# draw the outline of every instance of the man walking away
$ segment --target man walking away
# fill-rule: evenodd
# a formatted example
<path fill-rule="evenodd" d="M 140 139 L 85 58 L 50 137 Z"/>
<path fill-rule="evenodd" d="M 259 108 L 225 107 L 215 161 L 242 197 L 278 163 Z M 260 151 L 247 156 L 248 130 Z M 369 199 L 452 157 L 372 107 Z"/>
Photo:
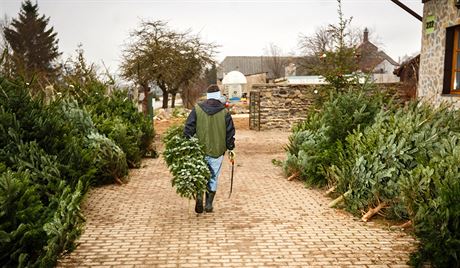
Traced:
<path fill-rule="evenodd" d="M 198 104 L 194 107 L 189 115 L 185 124 L 184 133 L 186 137 L 191 137 L 196 134 L 197 137 L 204 146 L 206 160 L 210 170 L 211 176 L 207 184 L 206 200 L 204 208 L 206 212 L 213 212 L 213 200 L 217 190 L 218 178 L 221 168 L 225 151 L 228 150 L 231 157 L 235 156 L 233 150 L 235 146 L 234 141 L 235 130 L 232 118 L 227 110 L 220 100 L 221 96 L 220 91 L 217 85 L 213 84 L 208 87 L 207 92 L 207 100 Z M 195 213 L 203 213 L 203 193 L 197 193 L 195 209 Z"/>

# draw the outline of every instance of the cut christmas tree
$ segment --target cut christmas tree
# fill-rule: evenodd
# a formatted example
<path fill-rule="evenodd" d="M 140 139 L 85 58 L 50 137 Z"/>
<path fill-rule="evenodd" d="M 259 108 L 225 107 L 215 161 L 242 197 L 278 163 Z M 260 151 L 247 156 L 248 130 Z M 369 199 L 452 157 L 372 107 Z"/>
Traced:
<path fill-rule="evenodd" d="M 173 177 L 172 180 L 172 186 L 176 188 L 176 192 L 182 197 L 185 197 L 189 199 L 195 198 L 197 193 L 206 191 L 207 182 L 210 176 L 210 172 L 205 159 L 205 155 L 203 149 L 203 145 L 201 145 L 196 137 L 186 138 L 183 133 L 183 126 L 172 126 L 167 132 L 163 140 L 165 144 L 165 150 L 163 154 L 165 160 Z"/>

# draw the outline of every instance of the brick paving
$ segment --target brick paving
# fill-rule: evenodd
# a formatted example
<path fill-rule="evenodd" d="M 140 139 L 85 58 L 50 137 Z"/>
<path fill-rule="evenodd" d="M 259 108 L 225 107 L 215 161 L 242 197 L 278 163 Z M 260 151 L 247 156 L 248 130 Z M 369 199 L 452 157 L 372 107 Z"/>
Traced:
<path fill-rule="evenodd" d="M 224 164 L 215 201 L 215 212 L 198 216 L 193 211 L 194 203 L 178 197 L 170 183 L 171 177 L 162 158 L 145 160 L 141 169 L 131 170 L 129 183 L 125 185 L 111 185 L 91 190 L 83 206 L 87 221 L 84 233 L 79 240 L 79 246 L 74 252 L 59 261 L 58 267 L 405 267 L 410 252 L 414 249 L 415 241 L 411 236 L 399 231 L 390 231 L 381 224 L 365 223 L 343 211 L 327 208 L 329 200 L 321 191 L 308 189 L 299 181 L 288 181 L 283 177 L 281 169 L 271 163 L 271 159 L 281 159 L 285 156 L 282 147 L 286 143 L 289 132 L 257 132 L 242 130 L 237 132 L 237 162 L 233 195 L 228 199 L 230 168 L 227 160 Z"/>

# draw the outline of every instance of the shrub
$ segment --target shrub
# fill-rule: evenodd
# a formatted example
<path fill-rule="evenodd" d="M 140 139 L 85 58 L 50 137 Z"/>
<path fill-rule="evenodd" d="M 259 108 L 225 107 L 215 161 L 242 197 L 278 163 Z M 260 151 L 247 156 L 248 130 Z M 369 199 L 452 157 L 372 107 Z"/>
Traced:
<path fill-rule="evenodd" d="M 337 149 L 351 131 L 360 127 L 363 128 L 372 123 L 383 102 L 382 98 L 374 96 L 370 97 L 363 91 L 349 91 L 349 92 L 336 94 L 328 101 L 324 103 L 319 113 L 309 115 L 307 119 L 302 123 L 294 127 L 293 132 L 289 139 L 289 143 L 286 148 L 287 152 L 287 159 L 284 165 L 285 173 L 290 174 L 300 172 L 302 178 L 310 185 L 324 186 L 327 183 L 328 173 L 327 169 L 337 161 Z"/>

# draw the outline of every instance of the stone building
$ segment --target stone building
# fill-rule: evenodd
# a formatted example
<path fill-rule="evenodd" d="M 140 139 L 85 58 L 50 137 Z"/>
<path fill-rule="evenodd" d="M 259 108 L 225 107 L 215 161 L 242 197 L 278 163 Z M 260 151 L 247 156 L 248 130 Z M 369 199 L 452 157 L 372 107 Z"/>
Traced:
<path fill-rule="evenodd" d="M 294 57 L 276 56 L 226 56 L 223 61 L 219 64 L 217 72 L 217 79 L 222 80 L 225 74 L 231 71 L 238 71 L 244 74 L 245 76 L 263 73 L 266 73 L 266 77 L 270 80 L 285 76 L 285 68 L 296 59 Z"/>
<path fill-rule="evenodd" d="M 221 89 L 221 93 L 224 94 L 230 98 L 235 95 L 236 96 L 240 98 L 242 97 L 246 97 L 248 96 L 250 91 L 253 84 L 263 84 L 268 83 L 267 74 L 268 73 L 262 72 L 264 73 L 250 74 L 245 75 L 246 80 L 246 84 L 236 85 L 227 86 L 227 87 L 222 84 L 222 79 L 218 79 L 217 82 L 218 87 Z M 232 90 L 237 92 L 233 92 L 235 93 L 230 92 L 228 92 Z"/>
<path fill-rule="evenodd" d="M 234 71 L 240 72 L 247 78 L 247 84 L 241 87 L 240 92 L 242 93 L 240 97 L 248 95 L 252 85 L 253 84 L 267 83 L 277 78 L 286 76 L 287 72 L 292 75 L 296 75 L 296 64 L 299 59 L 295 57 L 279 56 L 228 56 L 218 65 L 217 74 L 218 85 L 220 86 L 223 79 L 229 72 Z"/>
<path fill-rule="evenodd" d="M 367 28 L 363 31 L 363 42 L 356 48 L 356 52 L 359 56 L 358 67 L 362 72 L 367 73 L 381 73 L 392 74 L 394 69 L 400 65 L 388 55 L 369 40 L 369 32 Z"/>
<path fill-rule="evenodd" d="M 399 78 L 393 74 L 395 68 L 399 67 L 399 64 L 388 55 L 369 40 L 369 32 L 367 28 L 363 31 L 363 40 L 361 44 L 356 48 L 356 52 L 358 57 L 358 69 L 365 73 L 372 74 L 373 80 L 378 83 L 390 83 L 399 82 Z"/>
<path fill-rule="evenodd" d="M 262 84 L 267 83 L 268 79 L 267 77 L 268 73 L 264 72 L 262 73 L 246 75 L 247 83 L 245 86 L 245 89 L 243 93 L 246 93 L 246 97 L 250 96 L 249 95 L 249 91 L 252 89 L 252 85 L 257 84 Z"/>
<path fill-rule="evenodd" d="M 460 10 L 460 1 L 454 0 L 423 0 L 424 5 L 423 16 L 422 44 L 420 60 L 419 83 L 417 95 L 421 99 L 438 105 L 442 102 L 447 102 L 452 103 L 455 107 L 460 108 Z"/>

